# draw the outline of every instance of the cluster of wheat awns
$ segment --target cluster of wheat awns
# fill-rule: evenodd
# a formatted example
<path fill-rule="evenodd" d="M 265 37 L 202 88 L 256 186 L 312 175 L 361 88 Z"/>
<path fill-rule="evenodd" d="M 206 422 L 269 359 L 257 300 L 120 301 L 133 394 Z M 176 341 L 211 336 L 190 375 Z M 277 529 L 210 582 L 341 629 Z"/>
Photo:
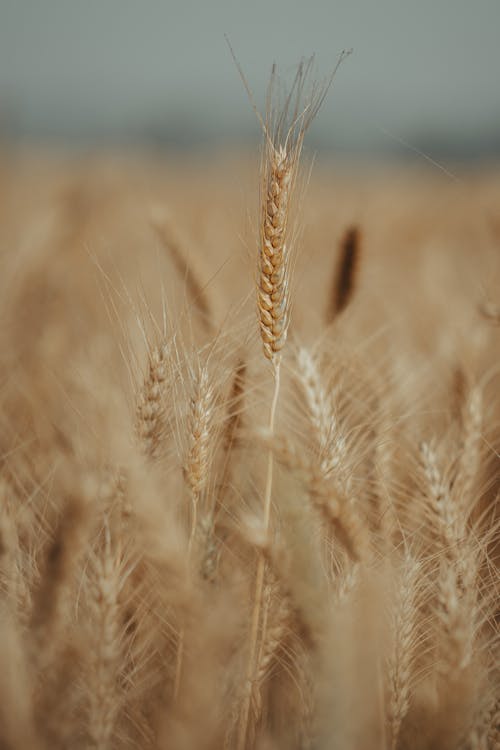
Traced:
<path fill-rule="evenodd" d="M 449 349 L 433 362 L 428 381 L 407 353 L 372 336 L 363 350 L 363 295 L 357 293 L 364 239 L 358 226 L 346 226 L 325 311 L 316 315 L 314 344 L 307 344 L 291 329 L 292 271 L 297 250 L 299 163 L 305 134 L 329 87 L 308 87 L 312 63 L 303 63 L 282 100 L 275 70 L 262 127 L 264 136 L 256 279 L 258 316 L 217 315 L 214 294 L 172 216 L 158 211 L 152 224 L 172 274 L 184 283 L 187 304 L 176 317 L 162 291 L 159 316 L 141 289 L 137 301 L 121 273 L 80 240 L 95 211 L 109 230 L 108 205 L 84 186 L 64 195 L 60 213 L 36 228 L 21 251 L 21 262 L 7 263 L 2 290 L 2 353 L 0 505 L 0 747 L 11 750 L 120 749 L 356 750 L 391 749 L 489 750 L 500 747 L 498 605 L 498 443 L 493 416 L 495 372 L 488 358 L 495 349 L 494 316 L 469 320 L 475 353 L 444 365 Z M 421 391 L 428 382 L 435 384 L 435 400 L 425 401 Z M 127 221 L 123 205 L 113 221 Z"/>

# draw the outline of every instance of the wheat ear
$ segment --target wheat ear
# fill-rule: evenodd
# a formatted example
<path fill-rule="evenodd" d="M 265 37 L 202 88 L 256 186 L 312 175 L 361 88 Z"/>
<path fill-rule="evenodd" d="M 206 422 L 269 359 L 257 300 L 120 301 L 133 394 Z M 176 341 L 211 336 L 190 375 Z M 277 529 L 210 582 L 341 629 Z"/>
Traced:
<path fill-rule="evenodd" d="M 367 553 L 367 537 L 363 522 L 350 495 L 351 491 L 345 475 L 346 441 L 340 430 L 333 402 L 332 394 L 328 392 L 322 378 L 317 358 L 305 347 L 301 347 L 297 356 L 297 377 L 305 398 L 308 419 L 311 425 L 316 445 L 317 454 L 312 462 L 308 463 L 298 458 L 295 451 L 284 441 L 274 447 L 279 456 L 292 470 L 299 470 L 306 482 L 311 503 L 320 513 L 327 527 L 331 526 L 346 548 L 353 560 L 358 561 Z"/>
<path fill-rule="evenodd" d="M 331 529 L 355 563 L 367 560 L 370 554 L 370 542 L 366 524 L 359 514 L 353 501 L 338 484 L 331 481 L 324 473 L 318 463 L 303 458 L 286 438 L 277 435 L 271 440 L 270 435 L 264 434 L 260 437 L 271 449 L 279 461 L 288 469 L 295 473 L 302 482 L 307 490 L 310 503 L 323 519 L 326 527 Z"/>
<path fill-rule="evenodd" d="M 323 381 L 318 364 L 318 359 L 305 347 L 301 347 L 297 356 L 297 376 L 304 395 L 308 418 L 312 428 L 317 448 L 318 468 L 325 479 L 333 475 L 340 482 L 339 472 L 346 452 L 345 439 L 340 432 L 338 421 L 335 411 L 332 395 L 327 389 Z"/>
<path fill-rule="evenodd" d="M 360 234 L 357 226 L 352 226 L 347 229 L 342 240 L 341 247 L 341 254 L 334 276 L 331 295 L 326 313 L 325 319 L 327 324 L 331 324 L 335 319 L 348 305 L 351 300 L 355 290 L 356 281 L 359 264 L 360 252 Z"/>
<path fill-rule="evenodd" d="M 92 563 L 93 581 L 91 587 L 91 613 L 97 626 L 96 638 L 92 649 L 92 674 L 89 711 L 89 731 L 95 750 L 106 750 L 110 747 L 120 705 L 119 674 L 122 655 L 122 644 L 123 636 L 120 615 L 119 597 L 125 578 L 123 567 L 123 559 L 120 539 L 113 540 L 109 520 L 105 518 L 102 530 L 102 548 L 96 553 Z"/>
<path fill-rule="evenodd" d="M 184 476 L 190 492 L 191 508 L 190 529 L 188 547 L 188 567 L 191 568 L 193 548 L 199 524 L 198 520 L 199 504 L 204 490 L 207 483 L 211 434 L 211 423 L 213 411 L 213 398 L 214 394 L 207 367 L 200 365 L 197 370 L 192 376 L 194 387 L 190 405 L 189 418 L 189 441 L 187 457 L 184 467 Z M 179 636 L 176 659 L 176 666 L 174 682 L 174 700 L 178 698 L 180 687 L 185 641 L 185 630 L 182 626 Z"/>
<path fill-rule="evenodd" d="M 198 510 L 200 499 L 207 482 L 211 434 L 211 423 L 213 411 L 213 398 L 214 394 L 207 367 L 202 365 L 194 375 L 194 393 L 190 403 L 189 426 L 189 443 L 187 459 L 184 468 L 184 475 L 191 494 L 191 520 L 189 546 L 189 556 L 191 552 L 198 523 Z"/>
<path fill-rule="evenodd" d="M 242 422 L 245 390 L 246 371 L 247 369 L 246 363 L 243 359 L 239 359 L 236 365 L 228 401 L 228 412 L 223 433 L 222 440 L 224 455 L 222 470 L 222 477 L 219 483 L 219 491 L 217 501 L 217 505 L 221 504 L 224 494 L 227 490 L 231 474 L 231 458 L 234 450 L 237 446 L 239 441 L 238 434 Z"/>
<path fill-rule="evenodd" d="M 477 615 L 477 606 L 475 588 L 477 582 L 479 563 L 477 551 L 468 534 L 464 515 L 450 493 L 449 484 L 442 475 L 434 446 L 424 442 L 420 448 L 427 488 L 427 500 L 430 519 L 439 557 L 439 566 L 437 580 L 437 593 L 436 614 L 439 627 L 439 666 L 444 676 L 455 677 L 471 663 Z"/>
<path fill-rule="evenodd" d="M 188 243 L 167 212 L 155 212 L 151 218 L 151 223 L 163 247 L 168 253 L 180 276 L 184 278 L 187 293 L 194 309 L 198 314 L 205 333 L 210 333 L 213 328 L 213 311 L 211 301 L 205 284 L 198 269 L 194 266 L 187 247 Z"/>
<path fill-rule="evenodd" d="M 170 352 L 169 346 L 165 345 L 155 346 L 149 352 L 148 370 L 138 394 L 136 412 L 136 431 L 143 450 L 146 456 L 150 458 L 156 458 L 159 452 L 165 420 L 163 398 L 167 376 L 167 362 Z"/>
<path fill-rule="evenodd" d="M 391 634 L 392 638 L 391 651 L 387 661 L 388 679 L 388 720 L 390 732 L 390 744 L 391 750 L 396 750 L 401 726 L 410 706 L 411 686 L 417 628 L 417 586 L 421 572 L 419 563 L 410 553 L 406 552 L 402 569 L 398 578 L 396 595 L 391 614 Z"/>

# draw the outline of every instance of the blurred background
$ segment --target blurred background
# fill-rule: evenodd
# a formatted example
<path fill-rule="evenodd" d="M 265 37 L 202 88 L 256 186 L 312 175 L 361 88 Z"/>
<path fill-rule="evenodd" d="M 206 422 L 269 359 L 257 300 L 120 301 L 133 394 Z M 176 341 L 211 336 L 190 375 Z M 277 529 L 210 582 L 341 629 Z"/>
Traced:
<path fill-rule="evenodd" d="M 233 147 L 259 139 L 258 127 L 223 35 L 227 33 L 259 104 L 263 106 L 271 63 L 276 60 L 286 72 L 303 56 L 315 53 L 319 77 L 331 71 L 342 48 L 354 48 L 339 72 L 333 90 L 311 132 L 308 146 L 352 155 L 410 157 L 421 150 L 433 159 L 492 160 L 500 156 L 500 1 L 489 0 L 255 0 L 0 0 L 0 138 L 9 144 L 62 145 L 78 148 L 139 147 L 169 149 L 205 149 Z"/>

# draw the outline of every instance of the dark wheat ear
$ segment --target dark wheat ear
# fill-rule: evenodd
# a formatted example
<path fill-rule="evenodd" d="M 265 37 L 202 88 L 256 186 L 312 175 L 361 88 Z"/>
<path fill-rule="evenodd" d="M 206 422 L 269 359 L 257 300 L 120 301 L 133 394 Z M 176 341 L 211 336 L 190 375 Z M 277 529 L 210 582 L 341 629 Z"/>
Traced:
<path fill-rule="evenodd" d="M 350 226 L 344 234 L 341 244 L 340 257 L 337 264 L 334 275 L 331 293 L 325 317 L 325 321 L 329 326 L 335 319 L 349 304 L 355 292 L 361 253 L 361 237 L 359 229 L 355 226 Z"/>

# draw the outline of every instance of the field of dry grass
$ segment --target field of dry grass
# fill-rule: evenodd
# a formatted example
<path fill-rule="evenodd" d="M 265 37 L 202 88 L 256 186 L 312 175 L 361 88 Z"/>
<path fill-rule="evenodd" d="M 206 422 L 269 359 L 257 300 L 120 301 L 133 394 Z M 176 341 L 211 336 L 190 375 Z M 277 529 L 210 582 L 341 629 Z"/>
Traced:
<path fill-rule="evenodd" d="M 348 168 L 317 159 L 308 185 L 287 208 L 298 231 L 286 239 L 297 251 L 266 269 L 263 244 L 283 219 L 273 179 L 286 189 L 286 173 L 275 163 L 263 187 L 272 197 L 260 215 L 258 159 L 229 157 L 164 160 L 6 155 L 0 161 L 0 747 L 12 750 L 99 749 L 377 750 L 393 749 L 486 750 L 500 747 L 498 604 L 500 281 L 500 181 L 498 171 L 461 173 L 457 179 L 423 163 L 417 168 Z M 270 414 L 278 361 L 281 382 L 273 420 Z"/>

